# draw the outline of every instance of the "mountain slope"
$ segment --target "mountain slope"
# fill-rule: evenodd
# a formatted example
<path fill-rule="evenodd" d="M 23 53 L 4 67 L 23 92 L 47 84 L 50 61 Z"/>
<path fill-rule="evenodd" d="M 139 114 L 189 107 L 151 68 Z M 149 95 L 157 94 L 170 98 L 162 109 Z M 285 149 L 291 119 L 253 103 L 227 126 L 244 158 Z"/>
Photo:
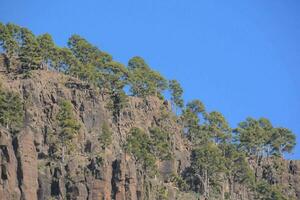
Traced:
<path fill-rule="evenodd" d="M 183 135 L 181 126 L 176 116 L 172 113 L 168 102 L 154 97 L 141 98 L 135 97 L 129 97 L 128 103 L 116 121 L 111 110 L 109 109 L 110 97 L 104 94 L 100 94 L 97 89 L 84 82 L 72 77 L 57 72 L 42 70 L 34 70 L 29 78 L 24 78 L 22 74 L 0 72 L 0 79 L 5 90 L 13 91 L 19 94 L 24 104 L 25 117 L 19 132 L 14 134 L 4 127 L 0 128 L 0 172 L 1 176 L 0 183 L 0 199 L 24 199 L 28 200 L 41 199 L 114 199 L 118 200 L 129 199 L 198 199 L 197 194 L 185 189 L 180 189 L 178 179 L 190 165 L 191 144 Z M 131 153 L 126 151 L 125 145 L 132 127 L 137 127 L 149 134 L 149 128 L 158 127 L 170 133 L 168 138 L 172 157 L 168 159 L 155 161 L 158 171 L 156 175 L 152 176 L 147 173 L 144 168 Z M 248 159 L 258 179 L 269 179 L 275 183 L 282 185 L 288 199 L 300 199 L 300 162 L 280 159 L 279 162 L 283 169 L 281 174 L 269 168 L 275 164 L 271 158 L 263 160 L 259 165 Z M 61 160 L 61 151 L 53 152 L 53 142 L 60 142 L 52 138 L 59 130 L 59 124 L 57 117 L 62 99 L 71 101 L 76 120 L 80 123 L 80 129 L 77 135 L 72 140 L 72 151 L 66 154 L 65 161 Z M 213 199 L 226 199 L 229 193 L 232 199 L 254 199 L 254 194 L 251 189 L 237 183 L 230 183 L 225 179 L 222 185 L 223 196 L 211 197 Z M 112 142 L 104 149 L 99 138 L 103 133 L 103 124 L 107 124 L 112 135 Z"/>

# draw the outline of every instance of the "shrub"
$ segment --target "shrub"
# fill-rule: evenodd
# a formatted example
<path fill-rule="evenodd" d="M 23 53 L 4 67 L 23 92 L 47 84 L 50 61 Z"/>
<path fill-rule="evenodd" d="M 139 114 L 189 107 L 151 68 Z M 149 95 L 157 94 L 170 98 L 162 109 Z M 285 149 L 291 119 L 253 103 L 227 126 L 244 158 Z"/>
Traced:
<path fill-rule="evenodd" d="M 23 120 L 24 116 L 23 105 L 22 101 L 19 95 L 14 92 L 9 91 L 5 91 L 3 90 L 0 84 L 0 124 L 4 126 L 5 126 L 12 131 L 13 131 L 21 127 Z"/>
<path fill-rule="evenodd" d="M 103 123 L 102 127 L 102 131 L 101 134 L 100 134 L 98 139 L 102 147 L 102 149 L 104 149 L 112 143 L 112 134 L 110 129 L 108 125 L 106 124 L 108 123 Z"/>

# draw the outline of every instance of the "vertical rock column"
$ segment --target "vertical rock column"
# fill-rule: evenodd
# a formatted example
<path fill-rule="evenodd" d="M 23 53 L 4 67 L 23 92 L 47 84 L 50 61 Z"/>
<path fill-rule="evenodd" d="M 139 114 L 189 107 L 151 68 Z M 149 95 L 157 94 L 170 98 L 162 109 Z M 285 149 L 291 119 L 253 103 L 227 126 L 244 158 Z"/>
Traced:
<path fill-rule="evenodd" d="M 20 175 L 23 177 L 18 177 L 19 179 L 21 178 L 21 184 L 22 196 L 23 196 L 25 200 L 36 200 L 37 198 L 38 182 L 38 173 L 37 158 L 37 154 L 34 143 L 34 137 L 32 132 L 28 129 L 25 130 L 25 131 L 21 133 L 19 138 L 18 140 L 19 150 L 18 148 L 19 156 L 19 161 L 20 165 L 19 167 L 20 173 L 17 174 L 20 176 Z"/>
<path fill-rule="evenodd" d="M 12 139 L 10 136 L 10 134 L 2 130 L 0 130 L 0 175 L 1 173 L 0 182 L 0 199 L 6 200 L 15 199 L 20 199 L 21 194 L 20 190 L 18 186 L 17 175 L 17 161 L 12 144 Z"/>

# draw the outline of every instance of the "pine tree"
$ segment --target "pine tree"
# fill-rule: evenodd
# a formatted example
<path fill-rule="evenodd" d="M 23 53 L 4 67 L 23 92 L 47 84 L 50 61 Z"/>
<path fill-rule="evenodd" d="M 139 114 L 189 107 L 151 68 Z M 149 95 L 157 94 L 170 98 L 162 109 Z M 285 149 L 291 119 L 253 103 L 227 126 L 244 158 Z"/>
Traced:
<path fill-rule="evenodd" d="M 151 70 L 147 63 L 140 57 L 134 57 L 130 59 L 128 63 L 129 77 L 130 91 L 133 96 L 144 97 L 152 95 L 155 96 L 160 96 L 162 92 L 166 89 L 167 89 L 167 82 L 158 72 Z"/>
<path fill-rule="evenodd" d="M 82 74 L 83 69 L 82 65 L 74 55 L 73 55 L 71 50 L 67 48 L 60 48 L 56 47 L 54 51 L 54 60 L 53 65 L 54 63 L 54 68 L 58 70 L 74 76 L 82 78 L 81 76 L 85 76 L 83 75 Z"/>
<path fill-rule="evenodd" d="M 58 136 L 58 137 L 60 141 L 62 152 L 62 161 L 64 164 L 65 153 L 65 149 L 69 149 L 68 148 L 71 144 L 72 139 L 76 136 L 80 128 L 80 124 L 78 123 L 76 119 L 73 111 L 73 107 L 71 102 L 66 100 L 64 100 L 60 102 L 60 109 L 57 118 L 59 124 L 60 130 Z"/>
<path fill-rule="evenodd" d="M 213 143 L 209 142 L 204 145 L 201 146 L 194 149 L 193 148 L 192 155 L 191 165 L 192 173 L 193 177 L 199 180 L 201 185 L 203 186 L 203 191 L 196 191 L 198 192 L 202 192 L 202 193 L 206 198 L 210 199 L 210 192 L 215 190 L 219 190 L 221 182 L 221 173 L 225 171 L 224 160 L 224 158 L 220 149 Z"/>
<path fill-rule="evenodd" d="M 153 148 L 154 153 L 156 157 L 162 160 L 169 160 L 172 156 L 172 151 L 170 141 L 170 137 L 168 133 L 164 131 L 157 127 L 154 127 L 149 129 L 151 144 Z"/>
<path fill-rule="evenodd" d="M 23 106 L 22 101 L 18 94 L 15 93 L 10 91 L 4 91 L 4 90 L 0 85 L 0 123 L 8 129 L 12 131 L 16 130 L 17 129 L 22 125 L 24 116 Z"/>
<path fill-rule="evenodd" d="M 112 143 L 112 133 L 107 123 L 103 123 L 102 128 L 101 134 L 100 134 L 98 139 L 99 139 L 100 144 L 102 145 L 102 149 L 104 149 Z"/>
<path fill-rule="evenodd" d="M 115 121 L 118 121 L 121 110 L 127 105 L 127 96 L 123 90 L 128 80 L 128 72 L 126 68 L 120 63 L 112 61 L 105 64 L 103 68 L 100 73 L 101 78 L 100 82 L 98 82 L 100 88 L 104 88 L 108 90 L 111 97 L 111 102 L 108 107 L 113 111 L 113 114 Z"/>
<path fill-rule="evenodd" d="M 50 34 L 46 33 L 37 37 L 37 41 L 39 45 L 41 52 L 42 59 L 44 64 L 52 68 L 55 68 L 58 57 L 57 59 L 56 55 L 57 57 L 57 52 L 56 52 L 58 48 L 54 43 L 54 42 Z"/>
<path fill-rule="evenodd" d="M 186 108 L 186 109 L 191 111 L 192 112 L 198 115 L 198 114 L 203 113 L 203 115 L 205 111 L 205 107 L 204 105 L 201 101 L 196 99 L 197 100 L 192 100 L 191 102 L 187 103 Z"/>
<path fill-rule="evenodd" d="M 273 154 L 278 154 L 282 156 L 283 156 L 283 153 L 288 152 L 286 153 L 291 153 L 296 144 L 296 138 L 292 131 L 286 128 L 279 127 L 281 128 L 275 128 L 273 129 L 273 133 L 270 140 L 271 148 L 272 148 L 271 151 Z"/>
<path fill-rule="evenodd" d="M 28 70 L 37 69 L 41 67 L 42 59 L 41 48 L 40 50 L 39 44 L 36 39 L 33 33 L 27 29 L 25 28 L 21 28 L 21 36 L 22 44 L 20 48 L 19 58 L 22 66 L 22 69 L 26 71 Z"/>
<path fill-rule="evenodd" d="M 99 49 L 91 44 L 86 40 L 85 39 L 78 35 L 73 35 L 69 38 L 68 42 L 68 46 L 69 48 L 77 59 L 83 64 L 88 64 L 94 62 L 101 53 Z"/>
<path fill-rule="evenodd" d="M 152 148 L 151 141 L 149 137 L 145 132 L 138 128 L 132 128 L 129 133 L 129 138 L 128 136 L 126 144 L 125 146 L 126 150 L 133 154 L 133 155 L 138 162 L 142 164 L 143 169 L 150 174 L 152 174 L 156 172 L 156 167 L 155 163 L 156 159 L 151 149 Z"/>
<path fill-rule="evenodd" d="M 21 29 L 19 26 L 12 24 L 8 23 L 7 25 L 0 23 L 0 46 L 2 50 L 5 54 L 4 54 L 6 58 L 6 65 L 8 72 L 15 63 L 18 57 L 18 55 L 20 47 L 20 41 Z"/>
<path fill-rule="evenodd" d="M 184 102 L 182 97 L 183 93 L 183 90 L 180 85 L 178 81 L 174 80 L 170 80 L 169 83 L 169 88 L 171 92 L 171 100 L 174 106 L 176 107 L 175 112 L 176 114 L 177 112 L 177 107 L 182 109 L 184 105 Z"/>
<path fill-rule="evenodd" d="M 207 131 L 209 136 L 213 139 L 216 144 L 219 144 L 220 142 L 225 143 L 227 142 L 225 141 L 231 138 L 231 129 L 228 124 L 225 118 L 221 113 L 214 111 L 206 115 L 206 123 L 203 128 Z"/>
<path fill-rule="evenodd" d="M 206 113 L 204 104 L 199 100 L 192 100 L 191 102 L 187 103 L 186 107 L 183 111 L 181 117 L 181 121 L 183 122 L 184 130 L 185 133 L 188 138 L 193 144 L 194 145 L 199 145 L 208 141 L 208 135 L 207 131 L 203 128 L 205 118 L 207 114 Z M 203 120 L 202 124 L 200 121 Z"/>

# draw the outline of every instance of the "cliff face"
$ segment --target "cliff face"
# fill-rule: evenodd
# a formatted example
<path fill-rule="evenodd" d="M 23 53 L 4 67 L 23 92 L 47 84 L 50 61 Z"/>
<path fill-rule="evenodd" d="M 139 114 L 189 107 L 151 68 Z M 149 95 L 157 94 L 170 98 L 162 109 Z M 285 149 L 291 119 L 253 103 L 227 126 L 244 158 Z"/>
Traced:
<path fill-rule="evenodd" d="M 6 200 L 15 199 L 24 199 L 28 200 L 43 199 L 81 199 L 87 200 L 110 199 L 121 200 L 130 199 L 134 200 L 143 199 L 197 199 L 196 195 L 179 191 L 175 184 L 170 181 L 170 176 L 174 174 L 180 174 L 189 164 L 190 149 L 188 141 L 182 136 L 181 128 L 170 111 L 169 105 L 156 98 L 141 99 L 134 97 L 129 97 L 128 106 L 121 112 L 118 122 L 114 122 L 111 111 L 107 107 L 108 97 L 91 88 L 85 83 L 59 73 L 39 70 L 32 73 L 31 78 L 24 79 L 19 75 L 0 73 L 0 79 L 5 89 L 14 91 L 20 94 L 24 102 L 25 119 L 22 130 L 14 136 L 3 127 L 0 128 L 0 199 Z M 123 147 L 131 127 L 138 127 L 145 130 L 153 126 L 164 127 L 171 135 L 170 141 L 172 145 L 173 159 L 166 161 L 157 161 L 159 175 L 152 178 L 145 176 L 141 167 L 130 154 L 125 151 Z M 73 143 L 75 144 L 72 153 L 66 157 L 64 163 L 54 159 L 50 155 L 51 149 L 49 144 L 51 140 L 51 134 L 55 133 L 58 128 L 56 116 L 59 110 L 58 102 L 63 98 L 71 101 L 74 107 L 77 119 L 81 124 L 81 128 Z M 284 185 L 288 196 L 296 199 L 300 199 L 300 161 L 282 161 L 284 171 L 279 175 L 269 171 L 263 166 L 253 166 L 257 173 L 257 177 L 267 176 Z M 98 138 L 103 123 L 109 124 L 113 138 L 112 143 L 105 150 L 99 145 Z M 237 183 L 234 187 L 235 199 L 252 199 L 252 195 L 247 188 L 242 188 Z M 224 190 L 229 191 L 228 183 L 224 183 Z"/>
<path fill-rule="evenodd" d="M 128 107 L 122 112 L 118 123 L 113 122 L 112 114 L 106 109 L 107 101 L 106 96 L 102 96 L 83 83 L 58 73 L 43 71 L 35 71 L 31 79 L 14 78 L 1 74 L 1 81 L 6 89 L 18 92 L 26 103 L 24 107 L 25 111 L 25 117 L 24 126 L 14 139 L 3 127 L 0 131 L 1 158 L 0 163 L 1 167 L 0 198 L 5 199 L 38 199 L 61 198 L 65 196 L 71 199 L 146 199 L 145 195 L 150 199 L 156 199 L 157 192 L 163 184 L 163 178 L 150 179 L 146 184 L 141 176 L 141 170 L 130 155 L 123 151 L 122 146 L 131 127 L 138 127 L 146 130 L 154 124 L 164 126 L 173 133 L 172 137 L 173 149 L 175 157 L 172 161 L 157 163 L 162 176 L 178 172 L 188 165 L 189 154 L 179 127 L 172 119 L 162 118 L 162 110 L 168 110 L 167 105 L 157 98 L 151 98 L 144 100 L 133 97 L 129 98 Z M 66 160 L 63 165 L 49 157 L 49 145 L 50 135 L 57 130 L 57 123 L 56 116 L 58 112 L 60 99 L 69 99 L 74 106 L 77 119 L 81 124 L 80 132 L 74 142 L 76 146 L 74 152 Z M 109 124 L 113 134 L 113 143 L 105 150 L 100 148 L 97 138 L 101 131 L 101 126 L 104 122 Z M 165 185 L 170 191 L 171 199 L 175 199 L 176 192 L 175 188 Z"/>

